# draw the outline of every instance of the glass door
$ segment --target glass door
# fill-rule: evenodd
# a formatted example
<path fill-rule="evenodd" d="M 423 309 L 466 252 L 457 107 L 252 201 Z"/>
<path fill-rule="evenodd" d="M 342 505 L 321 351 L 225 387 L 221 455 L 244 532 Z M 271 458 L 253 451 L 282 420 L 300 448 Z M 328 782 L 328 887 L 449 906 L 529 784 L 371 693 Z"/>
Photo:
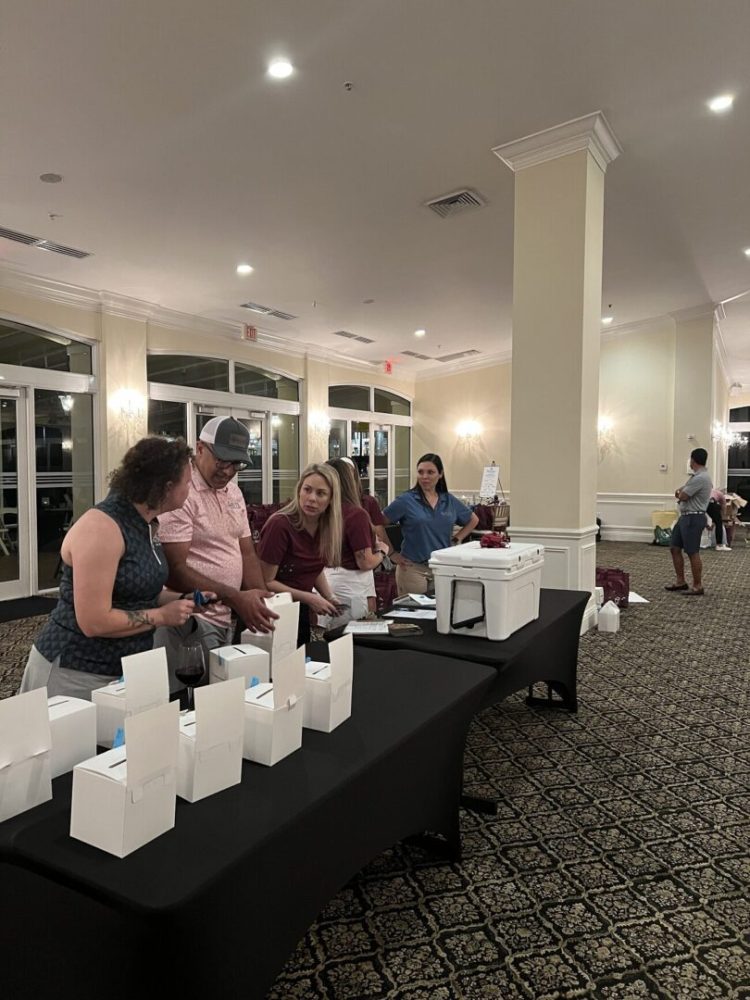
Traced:
<path fill-rule="evenodd" d="M 28 539 L 28 471 L 26 431 L 26 395 L 23 389 L 3 388 L 0 392 L 0 600 L 25 596 L 30 592 L 30 557 Z"/>
<path fill-rule="evenodd" d="M 351 442 L 349 456 L 357 467 L 361 486 L 363 492 L 372 492 L 370 460 L 370 423 L 361 421 L 351 421 L 350 440 Z"/>
<path fill-rule="evenodd" d="M 374 472 L 372 488 L 375 497 L 381 509 L 388 505 L 389 492 L 389 427 L 378 425 L 372 425 L 372 439 L 374 443 Z"/>
<path fill-rule="evenodd" d="M 35 518 L 37 591 L 58 587 L 62 567 L 60 549 L 66 533 L 74 521 L 94 504 L 93 400 L 91 395 L 83 393 L 62 393 L 56 390 L 34 389 L 35 473 L 35 501 L 33 514 Z"/>

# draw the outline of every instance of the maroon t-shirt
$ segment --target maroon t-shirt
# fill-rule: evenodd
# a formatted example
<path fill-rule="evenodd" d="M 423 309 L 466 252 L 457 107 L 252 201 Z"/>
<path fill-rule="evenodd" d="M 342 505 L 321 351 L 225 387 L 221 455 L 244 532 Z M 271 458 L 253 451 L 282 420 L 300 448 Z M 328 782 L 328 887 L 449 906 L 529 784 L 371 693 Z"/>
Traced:
<path fill-rule="evenodd" d="M 358 569 L 354 553 L 368 548 L 373 549 L 373 534 L 369 516 L 363 508 L 344 501 L 342 505 L 342 510 L 344 525 L 341 556 L 341 564 L 343 568 L 351 570 Z"/>
<path fill-rule="evenodd" d="M 376 498 L 368 494 L 362 495 L 362 507 L 366 510 L 371 522 L 375 526 L 385 525 L 385 519 L 382 513 Z"/>
<path fill-rule="evenodd" d="M 265 563 L 278 566 L 276 580 L 292 588 L 311 592 L 317 578 L 324 567 L 324 561 L 319 552 L 317 533 L 314 538 L 304 529 L 296 530 L 287 515 L 276 513 L 270 517 L 263 527 L 258 548 L 259 558 Z"/>

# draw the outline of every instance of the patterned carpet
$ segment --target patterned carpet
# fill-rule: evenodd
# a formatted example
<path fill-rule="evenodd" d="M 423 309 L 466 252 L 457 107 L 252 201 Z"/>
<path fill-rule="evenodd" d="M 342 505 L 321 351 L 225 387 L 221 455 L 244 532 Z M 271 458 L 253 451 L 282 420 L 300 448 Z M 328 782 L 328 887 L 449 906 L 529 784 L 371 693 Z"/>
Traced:
<path fill-rule="evenodd" d="M 374 860 L 324 908 L 277 981 L 268 1000 L 554 1000 L 709 1000 L 750 998 L 750 736 L 747 626 L 749 550 L 704 554 L 706 597 L 692 599 L 662 591 L 670 576 L 669 551 L 644 545 L 605 543 L 599 546 L 599 566 L 620 566 L 631 572 L 631 586 L 651 602 L 625 610 L 618 635 L 588 633 L 581 642 L 578 716 L 527 709 L 520 695 L 479 715 L 472 727 L 466 757 L 466 790 L 501 798 L 496 817 L 462 812 L 464 855 L 461 864 L 447 864 L 401 844 Z M 0 696 L 11 693 L 40 619 L 0 626 Z"/>

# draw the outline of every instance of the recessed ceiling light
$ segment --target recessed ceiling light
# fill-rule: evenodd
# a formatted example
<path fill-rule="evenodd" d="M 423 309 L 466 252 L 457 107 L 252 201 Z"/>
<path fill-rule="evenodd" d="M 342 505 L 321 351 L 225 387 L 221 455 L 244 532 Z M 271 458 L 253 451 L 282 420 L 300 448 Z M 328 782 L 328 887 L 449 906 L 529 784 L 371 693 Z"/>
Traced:
<path fill-rule="evenodd" d="M 613 317 L 611 316 L 604 316 L 606 317 L 602 317 L 601 321 L 603 325 L 608 325 L 612 323 L 613 321 Z"/>
<path fill-rule="evenodd" d="M 750 257 L 750 247 L 745 247 L 747 248 L 744 248 L 743 252 L 746 256 Z"/>
<path fill-rule="evenodd" d="M 293 65 L 286 59 L 276 59 L 268 66 L 268 74 L 275 79 L 283 79 L 291 76 L 294 71 Z"/>
<path fill-rule="evenodd" d="M 63 179 L 62 175 L 55 173 L 43 173 L 39 178 L 42 182 L 49 183 L 60 183 Z"/>
<path fill-rule="evenodd" d="M 254 269 L 252 266 L 246 263 L 242 263 L 236 266 L 236 273 L 239 275 L 246 275 L 252 273 Z"/>
<path fill-rule="evenodd" d="M 427 334 L 425 329 L 418 329 L 414 331 L 414 335 L 417 337 L 423 337 Z"/>
<path fill-rule="evenodd" d="M 708 104 L 709 109 L 716 113 L 724 112 L 732 107 L 734 99 L 734 95 L 730 94 L 724 94 L 716 97 L 709 101 Z"/>

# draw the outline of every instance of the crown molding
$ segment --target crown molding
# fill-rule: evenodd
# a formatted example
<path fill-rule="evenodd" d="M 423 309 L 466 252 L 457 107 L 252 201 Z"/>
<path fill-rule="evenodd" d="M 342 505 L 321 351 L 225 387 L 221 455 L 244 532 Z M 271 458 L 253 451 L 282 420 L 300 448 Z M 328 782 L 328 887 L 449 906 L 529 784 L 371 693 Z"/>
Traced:
<path fill-rule="evenodd" d="M 705 302 L 695 306 L 670 312 L 668 315 L 677 322 L 686 322 L 716 315 L 717 304 L 713 302 Z"/>
<path fill-rule="evenodd" d="M 4 263 L 0 268 L 0 286 L 13 291 L 91 312 L 100 311 L 100 294 L 89 289 L 53 279 L 43 277 L 26 272 L 12 264 Z"/>
<path fill-rule="evenodd" d="M 422 369 L 415 373 L 415 381 L 427 381 L 455 374 L 462 374 L 468 372 L 510 363 L 512 359 L 512 350 L 483 355 L 477 358 L 459 359 L 453 362 L 441 364 L 437 367 Z"/>
<path fill-rule="evenodd" d="M 622 148 L 604 115 L 600 110 L 513 141 L 493 147 L 491 151 L 507 166 L 515 172 L 582 150 L 590 152 L 602 171 L 622 152 Z"/>

